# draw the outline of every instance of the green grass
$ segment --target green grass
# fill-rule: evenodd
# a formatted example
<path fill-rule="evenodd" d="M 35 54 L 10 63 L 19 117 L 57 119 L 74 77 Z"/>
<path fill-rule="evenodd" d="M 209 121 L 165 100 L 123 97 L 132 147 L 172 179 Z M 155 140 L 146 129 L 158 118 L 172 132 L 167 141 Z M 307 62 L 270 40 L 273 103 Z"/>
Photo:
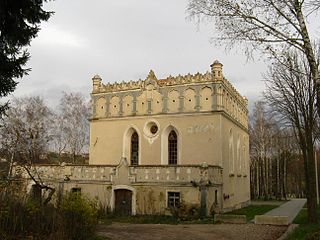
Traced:
<path fill-rule="evenodd" d="M 246 215 L 247 221 L 249 221 L 253 219 L 255 215 L 261 215 L 279 206 L 275 205 L 249 205 L 249 206 L 244 208 L 235 210 L 227 213 L 225 214 L 242 215 Z"/>
<path fill-rule="evenodd" d="M 318 232 L 320 231 L 320 219 L 318 219 L 319 223 L 317 224 L 308 224 L 307 209 L 305 208 L 303 208 L 294 220 L 293 223 L 298 224 L 300 225 L 290 234 L 286 240 L 301 240 L 306 239 L 306 236 L 313 233 Z M 320 216 L 320 204 L 317 208 L 317 215 Z"/>

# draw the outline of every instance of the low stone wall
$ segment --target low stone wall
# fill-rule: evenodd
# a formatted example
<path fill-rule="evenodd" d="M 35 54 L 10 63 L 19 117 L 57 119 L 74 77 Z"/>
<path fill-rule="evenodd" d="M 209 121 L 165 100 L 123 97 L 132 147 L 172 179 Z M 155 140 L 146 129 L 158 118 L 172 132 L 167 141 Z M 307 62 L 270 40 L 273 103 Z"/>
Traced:
<path fill-rule="evenodd" d="M 174 182 L 178 184 L 183 183 L 198 182 L 203 178 L 212 184 L 217 185 L 222 184 L 222 170 L 220 167 L 210 166 L 203 167 L 198 165 L 168 166 L 142 166 L 128 166 L 128 173 L 132 183 L 163 183 Z M 51 180 L 62 181 L 65 179 L 75 181 L 90 181 L 113 182 L 113 178 L 117 173 L 117 166 L 109 165 L 36 165 L 29 170 L 36 176 L 40 176 L 44 180 Z M 23 178 L 29 178 L 27 172 L 19 166 L 15 166 L 14 170 L 15 176 L 19 175 Z"/>
<path fill-rule="evenodd" d="M 254 221 L 255 224 L 259 224 L 276 225 L 289 225 L 289 221 L 287 216 L 278 216 L 260 215 L 256 215 Z"/>
<path fill-rule="evenodd" d="M 131 201 L 131 214 L 170 214 L 169 201 L 169 193 L 175 192 L 182 203 L 190 206 L 203 204 L 206 214 L 210 214 L 210 210 L 214 205 L 221 212 L 222 201 L 222 169 L 216 166 L 200 165 L 180 165 L 174 166 L 150 165 L 132 166 L 127 163 L 125 158 L 121 162 L 118 166 L 107 165 L 38 165 L 27 168 L 36 180 L 54 188 L 57 190 L 53 199 L 66 193 L 72 191 L 79 191 L 89 197 L 98 201 L 100 205 L 112 211 L 116 209 L 117 204 L 121 201 L 120 191 L 129 191 L 128 202 Z M 16 165 L 13 170 L 13 175 L 16 180 L 25 182 L 27 192 L 31 192 L 34 182 L 24 167 Z"/>

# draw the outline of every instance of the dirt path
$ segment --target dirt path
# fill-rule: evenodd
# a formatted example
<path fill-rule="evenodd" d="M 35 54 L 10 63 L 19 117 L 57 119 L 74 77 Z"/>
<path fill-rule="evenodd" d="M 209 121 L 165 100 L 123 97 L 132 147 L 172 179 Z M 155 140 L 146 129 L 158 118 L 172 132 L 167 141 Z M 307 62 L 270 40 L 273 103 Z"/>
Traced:
<path fill-rule="evenodd" d="M 177 240 L 208 240 L 212 239 L 227 240 L 276 240 L 286 231 L 287 227 L 281 226 L 256 225 L 252 224 L 218 224 L 212 225 L 208 224 L 182 225 L 149 224 L 122 224 L 117 223 L 110 225 L 100 225 L 98 228 L 98 235 L 107 237 L 113 240 L 160 240 L 164 239 Z"/>

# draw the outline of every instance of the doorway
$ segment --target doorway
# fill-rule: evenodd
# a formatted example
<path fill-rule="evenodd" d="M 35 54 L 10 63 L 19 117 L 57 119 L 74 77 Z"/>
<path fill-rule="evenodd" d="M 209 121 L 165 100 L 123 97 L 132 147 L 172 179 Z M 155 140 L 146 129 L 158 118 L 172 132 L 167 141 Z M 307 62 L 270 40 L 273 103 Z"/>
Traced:
<path fill-rule="evenodd" d="M 116 189 L 115 191 L 114 189 L 115 197 L 115 214 L 121 216 L 125 216 L 132 215 L 132 191 L 125 189 Z"/>

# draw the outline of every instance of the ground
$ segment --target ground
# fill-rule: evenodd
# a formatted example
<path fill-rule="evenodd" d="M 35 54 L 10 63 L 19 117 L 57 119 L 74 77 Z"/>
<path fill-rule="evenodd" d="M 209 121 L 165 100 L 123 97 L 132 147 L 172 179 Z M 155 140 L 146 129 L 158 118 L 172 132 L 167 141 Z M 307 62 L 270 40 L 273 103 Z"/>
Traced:
<path fill-rule="evenodd" d="M 148 224 L 130 224 L 114 223 L 111 225 L 100 225 L 97 232 L 100 237 L 108 237 L 105 239 L 118 240 L 160 240 L 164 239 L 179 240 L 206 240 L 210 239 L 229 240 L 237 239 L 238 240 L 277 240 L 288 228 L 284 226 L 270 226 L 266 225 L 244 224 L 190 224 L 186 225 Z"/>

